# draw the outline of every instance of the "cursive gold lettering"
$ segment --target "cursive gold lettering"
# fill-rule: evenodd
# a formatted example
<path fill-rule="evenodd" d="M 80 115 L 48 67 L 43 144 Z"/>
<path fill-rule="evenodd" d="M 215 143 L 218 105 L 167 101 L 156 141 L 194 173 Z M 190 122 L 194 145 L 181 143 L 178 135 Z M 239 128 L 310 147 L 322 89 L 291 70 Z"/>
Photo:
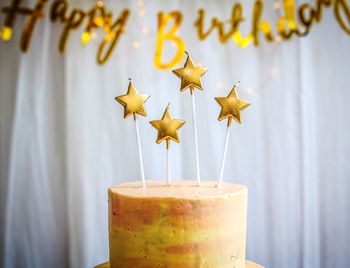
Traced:
<path fill-rule="evenodd" d="M 105 36 L 102 42 L 99 47 L 97 55 L 97 62 L 100 64 L 104 64 L 108 59 L 111 55 L 117 43 L 121 36 L 125 31 L 125 27 L 130 14 L 130 10 L 125 9 L 121 13 L 117 20 L 113 24 L 110 29 L 110 30 Z M 106 52 L 105 50 L 106 47 Z"/>
<path fill-rule="evenodd" d="M 334 14 L 338 23 L 343 30 L 344 31 L 349 35 L 350 35 L 350 9 L 348 5 L 347 4 L 346 0 L 335 0 L 334 7 Z M 344 20 L 344 16 L 347 20 L 347 25 L 346 22 Z M 342 15 L 343 13 L 343 17 Z"/>
<path fill-rule="evenodd" d="M 166 69 L 176 65 L 180 62 L 183 56 L 185 49 L 185 43 L 180 37 L 175 35 L 176 31 L 180 26 L 182 22 L 182 14 L 178 11 L 173 11 L 166 14 L 162 12 L 158 13 L 158 31 L 157 35 L 155 56 L 154 63 L 155 61 L 155 66 L 161 69 Z M 174 57 L 169 62 L 165 63 L 162 62 L 163 47 L 165 41 L 170 41 L 177 46 L 177 51 Z M 167 25 L 171 20 L 175 20 L 173 24 L 169 31 L 165 33 L 165 29 Z"/>
<path fill-rule="evenodd" d="M 44 17 L 44 13 L 43 9 L 47 1 L 48 0 L 39 0 L 31 14 L 28 19 L 24 27 L 21 38 L 20 43 L 20 48 L 24 53 L 28 50 L 31 40 L 32 34 L 36 24 L 37 20 Z"/>

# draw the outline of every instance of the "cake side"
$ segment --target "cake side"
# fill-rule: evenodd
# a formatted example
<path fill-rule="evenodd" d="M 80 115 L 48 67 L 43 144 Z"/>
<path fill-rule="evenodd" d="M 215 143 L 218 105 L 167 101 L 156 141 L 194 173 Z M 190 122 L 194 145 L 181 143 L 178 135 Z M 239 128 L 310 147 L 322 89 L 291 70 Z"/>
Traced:
<path fill-rule="evenodd" d="M 245 267 L 245 253 L 247 210 L 247 190 L 245 186 L 227 183 L 223 184 L 221 188 L 216 187 L 216 182 L 203 182 L 199 188 L 194 181 L 174 182 L 170 187 L 158 182 L 147 182 L 147 189 L 141 188 L 139 182 L 117 185 L 109 189 L 109 227 L 110 263 L 112 268 L 123 267 L 231 267 L 241 268 Z"/>

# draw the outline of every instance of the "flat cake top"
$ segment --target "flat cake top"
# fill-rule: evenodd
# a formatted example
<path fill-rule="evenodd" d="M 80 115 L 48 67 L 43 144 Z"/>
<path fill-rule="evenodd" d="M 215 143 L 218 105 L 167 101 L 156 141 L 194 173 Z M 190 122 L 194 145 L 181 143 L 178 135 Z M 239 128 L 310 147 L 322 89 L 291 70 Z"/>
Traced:
<path fill-rule="evenodd" d="M 125 183 L 113 186 L 109 188 L 109 191 L 113 193 L 126 196 L 139 197 L 150 197 L 183 198 L 197 199 L 201 198 L 213 198 L 218 197 L 229 196 L 240 193 L 243 191 L 247 191 L 247 188 L 243 185 L 236 184 L 230 183 L 223 183 L 221 187 L 217 187 L 217 181 L 202 181 L 200 186 L 197 186 L 196 181 L 184 180 L 172 182 L 170 186 L 167 186 L 165 182 L 159 181 L 147 181 L 147 188 L 142 188 L 140 182 L 133 182 Z"/>

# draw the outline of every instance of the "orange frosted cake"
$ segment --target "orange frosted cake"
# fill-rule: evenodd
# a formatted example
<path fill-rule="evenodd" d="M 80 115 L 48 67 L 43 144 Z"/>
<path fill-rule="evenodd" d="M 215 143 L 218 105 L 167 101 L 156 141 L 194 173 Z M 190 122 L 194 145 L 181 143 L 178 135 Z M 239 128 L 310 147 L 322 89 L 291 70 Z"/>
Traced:
<path fill-rule="evenodd" d="M 147 182 L 147 188 L 141 188 L 139 182 L 125 183 L 109 188 L 109 234 L 110 262 L 104 265 L 113 268 L 136 267 L 178 267 L 211 267 L 215 268 L 226 267 L 232 268 L 257 267 L 262 266 L 246 266 L 245 253 L 247 214 L 247 188 L 241 185 L 224 183 L 221 188 L 216 187 L 216 182 L 202 182 L 201 186 L 197 186 L 195 181 L 180 181 L 168 186 L 161 182 Z"/>

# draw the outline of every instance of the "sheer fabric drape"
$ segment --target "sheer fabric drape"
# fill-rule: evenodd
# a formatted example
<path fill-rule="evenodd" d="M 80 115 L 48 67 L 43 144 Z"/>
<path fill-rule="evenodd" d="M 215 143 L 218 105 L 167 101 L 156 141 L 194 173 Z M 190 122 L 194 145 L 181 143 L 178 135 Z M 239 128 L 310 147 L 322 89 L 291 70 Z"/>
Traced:
<path fill-rule="evenodd" d="M 233 1 L 154 1 L 145 1 L 146 16 L 139 17 L 136 1 L 104 1 L 116 14 L 123 6 L 131 8 L 131 18 L 112 58 L 103 66 L 96 66 L 95 59 L 98 43 L 93 41 L 83 48 L 79 41 L 81 30 L 72 33 L 65 55 L 60 55 L 57 50 L 57 44 L 62 25 L 50 23 L 47 17 L 37 24 L 29 52 L 21 55 L 18 48 L 19 34 L 24 19 L 18 19 L 13 41 L 9 43 L 0 43 L 0 239 L 1 267 L 90 267 L 108 259 L 107 202 L 107 189 L 110 185 L 131 180 L 138 180 L 137 152 L 132 120 L 123 120 L 121 107 L 113 99 L 127 89 L 128 77 L 132 77 L 138 90 L 150 94 L 151 98 L 147 103 L 148 118 L 140 118 L 141 141 L 143 146 L 146 178 L 154 180 L 166 180 L 166 157 L 164 148 L 155 143 L 155 132 L 147 121 L 160 117 L 167 103 L 171 102 L 173 116 L 189 121 L 181 132 L 181 144 L 172 146 L 172 178 L 195 179 L 195 165 L 189 93 L 179 93 L 180 81 L 171 72 L 156 69 L 153 64 L 156 35 L 157 11 L 178 9 L 183 12 L 184 21 L 180 31 L 194 60 L 210 69 L 203 79 L 205 88 L 204 92 L 196 92 L 201 169 L 203 179 L 217 179 L 226 125 L 217 121 L 219 108 L 213 97 L 226 95 L 237 80 L 241 80 L 240 97 L 253 104 L 243 114 L 243 124 L 232 127 L 224 180 L 246 184 L 249 190 L 247 257 L 270 267 L 282 268 L 299 267 L 349 267 L 350 183 L 350 123 L 349 86 L 350 38 L 337 26 L 331 10 L 325 10 L 323 23 L 315 25 L 308 37 L 270 45 L 263 41 L 260 48 L 239 49 L 231 42 L 221 45 L 214 33 L 203 43 L 197 39 L 193 25 L 197 9 L 204 7 L 209 17 L 229 18 Z M 273 21 L 278 17 L 272 7 L 273 1 L 265 1 L 264 18 Z M 246 21 L 242 29 L 248 31 L 253 1 L 244 1 Z M 70 6 L 90 7 L 94 2 L 70 1 Z M 145 35 L 141 33 L 142 26 L 151 30 Z M 138 48 L 133 47 L 134 42 L 140 43 Z M 29 6 L 33 1 L 26 1 Z"/>

